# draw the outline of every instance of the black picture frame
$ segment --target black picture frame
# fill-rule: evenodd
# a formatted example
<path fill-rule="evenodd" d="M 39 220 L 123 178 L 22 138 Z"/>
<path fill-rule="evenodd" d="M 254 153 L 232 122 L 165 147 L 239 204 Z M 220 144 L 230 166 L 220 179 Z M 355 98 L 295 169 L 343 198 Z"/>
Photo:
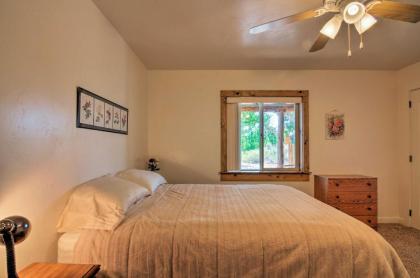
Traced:
<path fill-rule="evenodd" d="M 128 108 L 122 106 L 118 104 L 89 91 L 81 87 L 77 87 L 77 98 L 76 127 L 80 128 L 103 131 L 108 132 L 121 134 L 128 135 L 128 124 L 129 112 Z M 103 103 L 103 124 L 95 119 L 97 111 L 94 110 L 97 108 L 96 101 L 100 106 L 100 103 Z M 112 108 L 111 117 L 111 123 L 107 122 L 106 119 L 107 111 L 105 107 Z M 121 114 L 126 116 L 124 127 L 121 126 L 123 121 Z M 84 106 L 81 112 L 81 104 L 83 101 L 87 105 L 86 110 Z M 89 106 L 89 101 L 86 101 L 86 99 L 92 100 L 92 102 Z M 114 120 L 118 119 L 119 116 L 118 124 L 116 120 L 114 125 Z M 118 113 L 118 117 L 114 118 Z M 100 115 L 98 112 L 98 116 Z"/>

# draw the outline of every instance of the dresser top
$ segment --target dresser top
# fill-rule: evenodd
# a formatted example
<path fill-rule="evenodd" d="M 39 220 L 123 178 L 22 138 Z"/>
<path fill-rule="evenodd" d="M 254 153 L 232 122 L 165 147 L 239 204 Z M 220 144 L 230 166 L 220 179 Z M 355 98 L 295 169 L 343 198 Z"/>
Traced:
<path fill-rule="evenodd" d="M 316 176 L 324 178 L 335 179 L 369 179 L 367 178 L 371 179 L 376 178 L 376 177 L 361 175 L 314 175 Z"/>

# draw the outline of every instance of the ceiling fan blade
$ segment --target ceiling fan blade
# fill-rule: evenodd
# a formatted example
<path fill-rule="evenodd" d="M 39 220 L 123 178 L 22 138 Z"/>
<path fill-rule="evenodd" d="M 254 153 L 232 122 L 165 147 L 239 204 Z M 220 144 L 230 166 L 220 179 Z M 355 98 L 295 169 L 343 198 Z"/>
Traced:
<path fill-rule="evenodd" d="M 420 20 L 420 6 L 418 5 L 406 4 L 397 2 L 389 1 L 374 1 L 368 5 L 368 13 L 374 16 L 386 18 L 396 20 L 407 22 L 416 23 Z"/>
<path fill-rule="evenodd" d="M 309 19 L 320 16 L 326 13 L 327 11 L 323 8 L 319 8 L 321 9 L 317 9 L 305 11 L 297 14 L 282 18 L 267 22 L 266 23 L 255 26 L 249 29 L 249 33 L 252 34 L 256 34 L 264 32 L 269 30 L 277 26 L 279 26 L 289 24 L 294 22 L 301 21 Z"/>
<path fill-rule="evenodd" d="M 324 48 L 328 42 L 330 38 L 320 33 L 317 39 L 309 51 L 311 52 L 315 52 L 320 50 Z"/>

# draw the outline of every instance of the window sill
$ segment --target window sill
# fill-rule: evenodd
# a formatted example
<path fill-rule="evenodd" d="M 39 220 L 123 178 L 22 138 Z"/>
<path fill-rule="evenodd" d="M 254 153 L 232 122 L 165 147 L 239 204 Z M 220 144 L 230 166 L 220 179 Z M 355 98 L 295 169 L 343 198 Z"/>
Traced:
<path fill-rule="evenodd" d="M 263 172 L 257 172 L 235 171 L 230 171 L 226 172 L 220 172 L 221 177 L 221 181 L 310 181 L 310 173 L 298 172 L 271 172 L 267 171 Z"/>

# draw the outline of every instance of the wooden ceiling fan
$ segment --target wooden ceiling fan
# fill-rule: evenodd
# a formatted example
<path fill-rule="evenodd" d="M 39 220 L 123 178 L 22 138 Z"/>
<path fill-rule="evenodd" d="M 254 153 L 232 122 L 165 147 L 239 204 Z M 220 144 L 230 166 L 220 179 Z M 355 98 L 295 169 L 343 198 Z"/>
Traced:
<path fill-rule="evenodd" d="M 258 34 L 280 26 L 321 16 L 330 13 L 334 15 L 322 28 L 318 37 L 309 51 L 314 52 L 318 51 L 324 48 L 330 39 L 335 39 L 341 27 L 343 21 L 348 24 L 349 47 L 348 56 L 351 56 L 350 41 L 350 26 L 354 25 L 360 36 L 378 22 L 375 17 L 380 17 L 395 20 L 413 23 L 420 21 L 420 6 L 391 1 L 379 0 L 367 0 L 363 1 L 345 0 L 324 0 L 323 7 L 306 11 L 293 15 L 264 23 L 253 27 L 249 29 L 250 34 Z M 361 39 L 360 48 L 363 48 L 363 40 Z"/>

